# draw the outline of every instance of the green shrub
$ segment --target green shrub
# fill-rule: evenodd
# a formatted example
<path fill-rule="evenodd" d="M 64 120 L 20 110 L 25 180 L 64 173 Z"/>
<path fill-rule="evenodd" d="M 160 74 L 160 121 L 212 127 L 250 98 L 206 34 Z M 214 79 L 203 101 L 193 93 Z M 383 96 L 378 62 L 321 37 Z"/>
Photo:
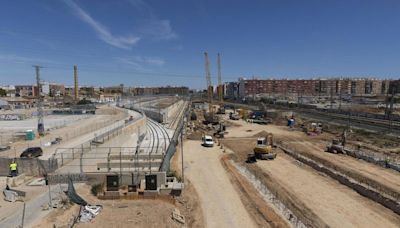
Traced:
<path fill-rule="evenodd" d="M 97 184 L 93 184 L 91 189 L 91 193 L 95 196 L 99 195 L 97 194 L 100 193 L 102 189 L 102 185 L 98 183 Z"/>

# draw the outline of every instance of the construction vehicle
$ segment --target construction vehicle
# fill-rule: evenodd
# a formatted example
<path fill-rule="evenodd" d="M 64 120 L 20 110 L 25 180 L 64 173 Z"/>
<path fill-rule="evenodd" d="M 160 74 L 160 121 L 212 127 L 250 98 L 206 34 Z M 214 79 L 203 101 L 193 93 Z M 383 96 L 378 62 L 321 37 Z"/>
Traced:
<path fill-rule="evenodd" d="M 303 132 L 304 132 L 308 135 L 312 136 L 321 134 L 322 132 L 322 124 L 320 123 L 316 123 L 312 122 L 314 123 L 303 124 L 301 125 L 302 127 Z"/>
<path fill-rule="evenodd" d="M 273 148 L 275 147 L 273 144 L 273 136 L 270 132 L 266 137 L 259 138 L 257 139 L 257 143 L 253 150 L 254 154 L 248 154 L 247 163 L 251 163 L 257 160 L 255 159 L 264 160 L 272 160 L 276 158 L 277 154 L 273 152 Z"/>
<path fill-rule="evenodd" d="M 222 106 L 220 106 L 217 111 L 217 114 L 225 114 L 225 108 Z"/>
<path fill-rule="evenodd" d="M 204 113 L 204 119 L 203 124 L 207 125 L 210 124 L 215 125 L 219 123 L 219 119 L 217 115 L 214 115 L 214 113 L 207 112 L 209 113 Z"/>
<path fill-rule="evenodd" d="M 239 120 L 240 118 L 240 116 L 238 114 L 231 112 L 229 114 L 229 119 L 234 120 Z"/>
<path fill-rule="evenodd" d="M 340 138 L 341 139 L 333 139 L 330 145 L 327 146 L 326 152 L 333 153 L 338 154 L 336 153 L 340 153 L 345 154 L 345 147 L 347 135 L 348 130 L 344 130 Z"/>
<path fill-rule="evenodd" d="M 195 112 L 191 112 L 190 120 L 194 121 L 197 120 L 197 116 Z"/>
<path fill-rule="evenodd" d="M 213 135 L 215 136 L 213 137 L 224 138 L 225 133 L 226 129 L 226 126 L 224 124 L 220 123 L 217 130 L 216 131 Z"/>

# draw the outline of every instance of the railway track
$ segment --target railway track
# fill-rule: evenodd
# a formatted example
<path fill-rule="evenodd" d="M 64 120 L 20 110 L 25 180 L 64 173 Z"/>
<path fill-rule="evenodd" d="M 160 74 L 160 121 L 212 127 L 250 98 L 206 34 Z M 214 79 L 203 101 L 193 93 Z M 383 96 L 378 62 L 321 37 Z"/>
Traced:
<path fill-rule="evenodd" d="M 167 131 L 164 126 L 163 126 L 157 122 L 149 118 L 148 117 L 147 127 L 149 130 L 151 137 L 152 141 L 151 146 L 150 153 L 158 153 L 163 152 L 165 153 L 169 144 L 171 140 L 171 139 Z M 164 143 L 160 143 L 160 140 L 164 141 L 162 142 Z M 160 152 L 160 148 L 162 149 Z"/>
<path fill-rule="evenodd" d="M 342 125 L 348 125 L 372 131 L 386 133 L 391 133 L 400 134 L 400 123 L 396 121 L 392 121 L 392 123 L 390 123 L 386 120 L 375 119 L 363 117 L 351 116 L 346 115 L 329 113 L 325 113 L 310 111 L 299 110 L 300 115 L 307 117 L 313 118 L 336 123 Z"/>
<path fill-rule="evenodd" d="M 173 129 L 175 125 L 176 126 L 177 121 L 181 119 L 180 118 L 183 114 L 185 109 L 184 108 L 185 104 L 186 105 L 185 101 L 182 106 L 183 106 L 179 111 L 178 113 L 173 120 L 168 126 L 168 128 L 172 129 L 172 127 Z"/>
<path fill-rule="evenodd" d="M 325 112 L 320 110 L 300 108 L 289 108 L 286 106 L 278 105 L 274 105 L 268 104 L 267 107 L 280 109 L 297 112 L 301 115 L 314 119 L 318 119 L 324 121 L 330 122 L 334 122 L 339 125 L 346 125 L 350 124 L 351 126 L 375 132 L 387 134 L 388 133 L 400 134 L 400 121 L 384 119 L 381 119 L 356 115 L 351 115 L 329 112 Z M 254 105 L 242 104 L 227 102 L 225 103 L 237 106 L 252 109 L 259 109 L 259 107 Z"/>
<path fill-rule="evenodd" d="M 167 131 L 164 126 L 157 122 L 151 119 L 148 119 L 150 123 L 151 124 L 156 128 L 160 129 L 161 135 L 160 135 L 162 138 L 164 142 L 164 150 L 165 152 L 171 140 L 169 135 Z"/>

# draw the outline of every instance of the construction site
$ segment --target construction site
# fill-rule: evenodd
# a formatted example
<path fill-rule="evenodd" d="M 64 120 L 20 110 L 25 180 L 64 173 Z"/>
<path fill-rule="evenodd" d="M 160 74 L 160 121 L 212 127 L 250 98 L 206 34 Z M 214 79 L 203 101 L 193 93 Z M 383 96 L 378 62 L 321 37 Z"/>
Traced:
<path fill-rule="evenodd" d="M 206 94 L 194 95 L 122 95 L 118 100 L 77 107 L 44 109 L 46 103 L 39 92 L 36 98 L 36 107 L 18 111 L 6 110 L 3 115 L 19 115 L 0 120 L 2 135 L 0 158 L 0 169 L 4 200 L 0 202 L 0 227 L 296 227 L 400 227 L 400 123 L 392 109 L 387 112 L 390 118 L 379 118 L 375 115 L 365 115 L 361 112 L 345 113 L 307 108 L 301 104 L 289 106 L 264 101 L 238 102 L 225 99 L 221 68 L 221 55 L 217 53 L 217 86 L 212 85 L 208 52 L 204 52 Z M 80 99 L 76 65 L 74 69 L 75 91 L 74 97 L 76 105 Z M 37 66 L 36 73 L 38 91 L 42 87 Z M 16 164 L 17 170 L 11 167 Z"/>

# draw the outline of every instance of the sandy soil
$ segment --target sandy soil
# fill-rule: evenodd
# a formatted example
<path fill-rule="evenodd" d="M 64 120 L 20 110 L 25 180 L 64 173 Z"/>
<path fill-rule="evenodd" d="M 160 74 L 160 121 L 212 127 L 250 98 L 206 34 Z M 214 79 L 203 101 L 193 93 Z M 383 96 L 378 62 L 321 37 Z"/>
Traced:
<path fill-rule="evenodd" d="M 341 167 L 349 172 L 356 173 L 363 176 L 376 181 L 380 184 L 400 194 L 400 174 L 394 170 L 388 169 L 383 168 L 373 164 L 344 155 L 339 155 L 327 153 L 324 152 L 324 145 L 318 144 L 317 145 L 309 142 L 294 140 L 289 144 L 298 150 L 305 151 L 318 157 L 328 160 L 336 166 Z M 309 149 L 312 148 L 312 150 Z"/>
<path fill-rule="evenodd" d="M 197 191 L 201 202 L 201 206 L 205 217 L 206 227 L 256 227 L 256 225 L 249 215 L 240 199 L 238 192 L 234 188 L 220 161 L 222 153 L 218 147 L 209 148 L 205 148 L 201 146 L 199 141 L 188 140 L 184 144 L 184 151 L 185 176 L 190 179 Z"/>
<path fill-rule="evenodd" d="M 242 126 L 235 128 L 229 128 L 230 133 L 226 137 L 251 137 L 255 134 L 261 131 L 265 131 L 273 133 L 275 141 L 285 143 L 283 144 L 300 152 L 311 154 L 334 165 L 335 166 L 361 177 L 367 178 L 386 188 L 390 191 L 400 194 L 400 174 L 394 170 L 386 169 L 370 163 L 349 156 L 326 153 L 324 151 L 329 141 L 336 136 L 326 133 L 319 136 L 308 136 L 301 132 L 288 130 L 288 128 L 284 126 L 251 124 L 241 121 L 240 123 Z"/>
<path fill-rule="evenodd" d="M 299 165 L 284 154 L 280 154 L 275 163 L 266 161 L 258 162 L 257 165 L 267 172 L 288 188 L 315 213 L 325 222 L 332 227 L 376 227 L 380 226 L 385 227 L 395 227 L 400 223 L 400 219 L 396 214 L 380 205 L 365 198 L 348 188 L 327 177 L 323 176 L 307 167 Z"/>
<path fill-rule="evenodd" d="M 396 227 L 400 222 L 400 217 L 390 210 L 368 199 L 361 196 L 354 191 L 304 165 L 296 161 L 283 153 L 278 153 L 278 157 L 272 161 L 259 161 L 255 164 L 274 181 L 281 186 L 293 196 L 305 206 L 297 205 L 305 211 L 310 209 L 310 214 L 311 220 L 320 220 L 327 225 L 333 227 Z M 223 143 L 239 154 L 237 158 L 243 162 L 254 146 L 256 137 L 252 139 L 226 139 Z M 296 201 L 288 199 L 295 205 Z M 313 213 L 316 217 L 312 218 Z"/>
<path fill-rule="evenodd" d="M 171 219 L 171 214 L 176 206 L 167 202 L 159 200 L 98 200 L 97 198 L 90 194 L 90 186 L 86 185 L 77 189 L 78 194 L 81 196 L 91 204 L 99 204 L 103 206 L 103 209 L 97 217 L 89 223 L 79 223 L 73 227 L 92 228 L 125 227 L 127 228 L 132 227 L 172 227 L 181 227 L 181 224 Z M 37 224 L 32 227 L 53 227 L 54 224 L 57 227 L 68 227 L 68 224 L 72 224 L 73 218 L 79 214 L 79 206 L 73 205 L 68 207 L 65 209 L 55 209 Z"/>
<path fill-rule="evenodd" d="M 290 225 L 272 206 L 268 204 L 260 194 L 247 179 L 247 178 L 240 174 L 237 169 L 233 165 L 227 154 L 220 159 L 223 165 L 230 177 L 232 183 L 238 191 L 242 201 L 248 211 L 250 215 L 254 220 L 258 227 L 290 227 Z"/>

